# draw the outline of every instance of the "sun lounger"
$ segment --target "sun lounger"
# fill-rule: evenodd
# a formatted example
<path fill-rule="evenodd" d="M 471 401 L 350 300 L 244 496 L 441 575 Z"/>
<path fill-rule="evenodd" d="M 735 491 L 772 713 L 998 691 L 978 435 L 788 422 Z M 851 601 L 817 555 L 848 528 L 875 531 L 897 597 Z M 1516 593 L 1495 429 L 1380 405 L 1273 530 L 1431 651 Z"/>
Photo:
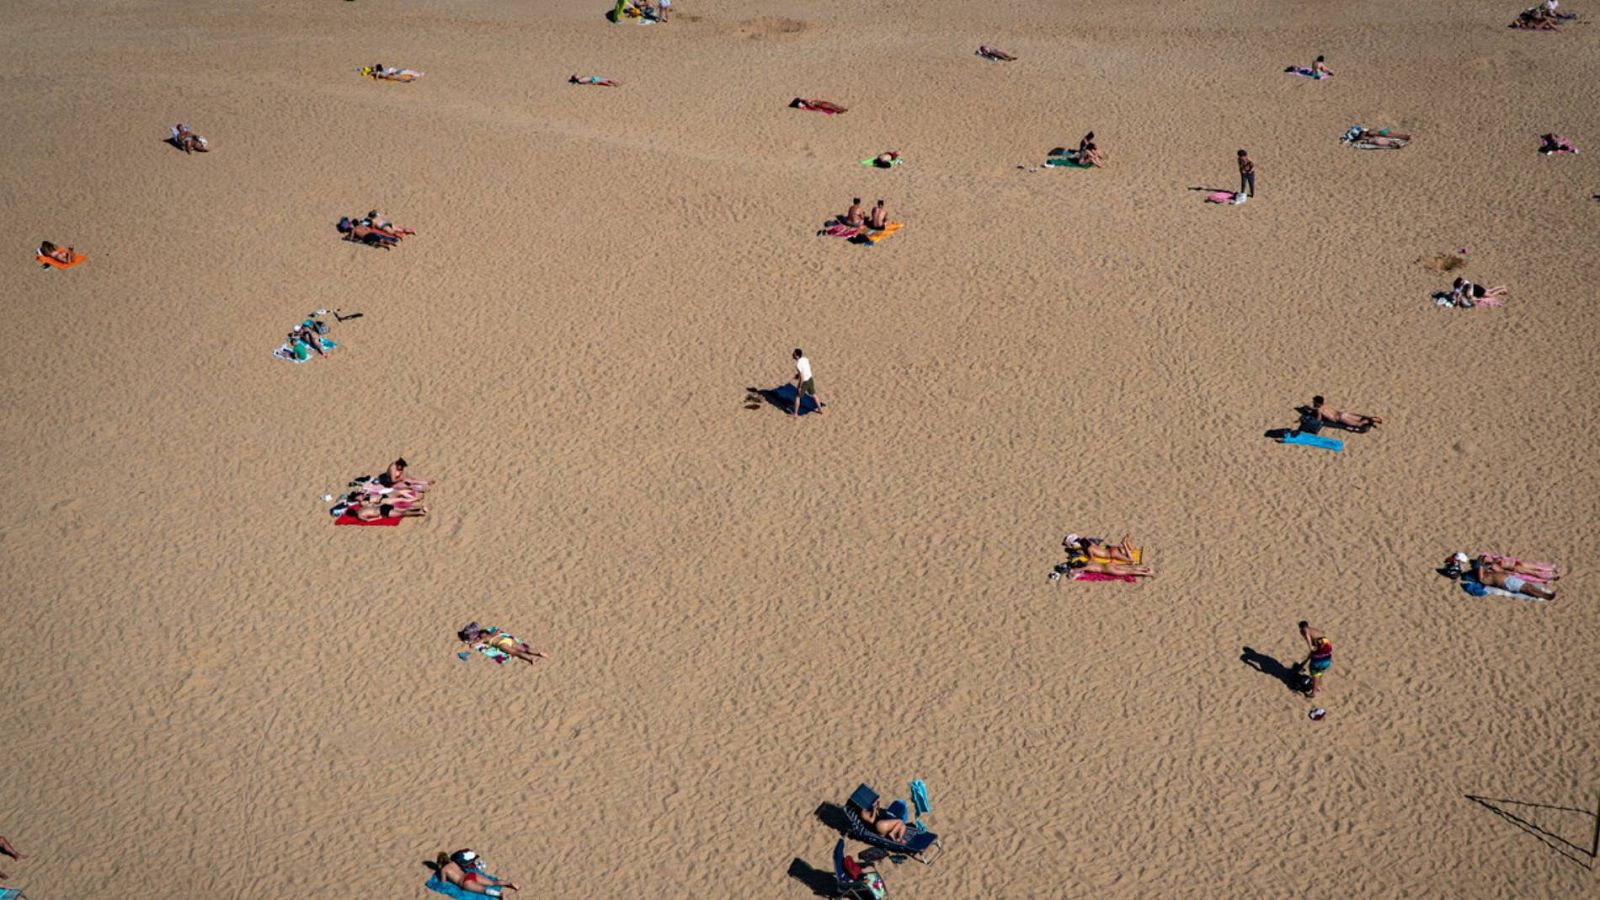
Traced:
<path fill-rule="evenodd" d="M 881 814 L 908 822 L 905 842 L 898 842 L 880 835 L 862 817 L 863 810 L 870 809 L 879 798 L 878 794 L 865 784 L 860 784 L 846 801 L 843 808 L 849 823 L 849 837 L 888 851 L 893 855 L 907 856 L 924 864 L 931 864 L 944 850 L 938 836 L 930 831 L 918 828 L 907 820 L 910 811 L 903 801 L 894 801 Z"/>
<path fill-rule="evenodd" d="M 881 876 L 876 871 L 864 871 L 856 861 L 845 853 L 845 841 L 842 839 L 837 842 L 833 852 L 834 872 L 836 883 L 836 897 L 860 900 L 881 900 L 887 896 L 886 887 Z"/>

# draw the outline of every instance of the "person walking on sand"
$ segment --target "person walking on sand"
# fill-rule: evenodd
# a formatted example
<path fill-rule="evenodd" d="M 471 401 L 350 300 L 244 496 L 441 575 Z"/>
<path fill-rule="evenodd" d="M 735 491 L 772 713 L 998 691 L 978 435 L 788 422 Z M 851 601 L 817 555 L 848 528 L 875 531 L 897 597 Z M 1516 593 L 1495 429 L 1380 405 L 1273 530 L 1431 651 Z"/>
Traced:
<path fill-rule="evenodd" d="M 816 405 L 815 412 L 819 415 L 823 414 L 823 405 L 816 394 L 811 364 L 800 348 L 796 348 L 793 352 L 795 371 L 794 379 L 797 389 L 792 415 L 799 416 L 802 399 L 807 396 L 811 396 Z"/>
<path fill-rule="evenodd" d="M 1240 177 L 1240 188 L 1239 193 L 1250 197 L 1254 197 L 1255 177 L 1255 165 L 1245 149 L 1241 149 L 1236 152 Z"/>
<path fill-rule="evenodd" d="M 1310 684 L 1308 696 L 1315 698 L 1319 692 L 1322 678 L 1331 667 L 1333 645 L 1326 635 L 1311 627 L 1307 621 L 1303 620 L 1298 623 L 1299 632 L 1307 644 L 1309 653 L 1305 664 L 1309 674 Z"/>
<path fill-rule="evenodd" d="M 27 855 L 19 852 L 14 847 L 5 837 L 0 836 L 0 852 L 13 858 L 19 861 L 26 859 Z M 7 877 L 6 873 L 0 871 L 0 878 Z"/>

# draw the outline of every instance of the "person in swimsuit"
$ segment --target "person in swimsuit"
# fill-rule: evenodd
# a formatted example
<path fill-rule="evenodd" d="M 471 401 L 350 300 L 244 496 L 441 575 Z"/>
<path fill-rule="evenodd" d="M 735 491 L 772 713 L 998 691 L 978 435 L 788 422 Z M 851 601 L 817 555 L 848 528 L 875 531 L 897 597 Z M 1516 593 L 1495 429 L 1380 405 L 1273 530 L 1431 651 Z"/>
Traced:
<path fill-rule="evenodd" d="M 1091 131 L 1083 137 L 1073 157 L 1078 164 L 1097 167 L 1101 166 L 1101 155 L 1095 142 L 1095 134 Z"/>
<path fill-rule="evenodd" d="M 355 503 L 346 507 L 344 514 L 365 521 L 393 518 L 419 517 L 427 515 L 426 508 L 408 501 L 384 502 L 378 497 L 364 496 L 357 499 Z"/>
<path fill-rule="evenodd" d="M 0 852 L 19 861 L 26 859 L 28 855 L 19 853 L 10 842 L 4 837 L 0 835 Z M 0 871 L 0 878 L 7 877 L 6 873 Z"/>
<path fill-rule="evenodd" d="M 1499 588 L 1514 594 L 1522 594 L 1542 600 L 1552 600 L 1556 596 L 1549 588 L 1522 575 L 1513 574 L 1509 571 L 1497 565 L 1484 566 L 1475 562 L 1473 570 L 1474 577 L 1480 584 Z"/>
<path fill-rule="evenodd" d="M 1503 285 L 1488 288 L 1459 277 L 1453 283 L 1451 294 L 1459 305 L 1470 308 L 1480 303 L 1491 307 L 1501 305 L 1507 297 L 1508 287 Z"/>
<path fill-rule="evenodd" d="M 373 227 L 359 222 L 353 222 L 347 219 L 342 219 L 339 225 L 340 232 L 344 235 L 346 240 L 362 243 L 370 247 L 380 247 L 388 251 L 400 240 L 400 236 Z"/>
<path fill-rule="evenodd" d="M 790 107 L 804 110 L 821 111 L 832 114 L 838 114 L 846 112 L 847 108 L 829 101 L 821 100 L 814 100 L 796 97 L 791 102 Z"/>
<path fill-rule="evenodd" d="M 407 474 L 406 470 L 408 464 L 404 458 L 399 458 L 390 464 L 384 473 L 380 474 L 377 478 L 378 483 L 385 487 L 404 487 L 419 493 L 427 491 L 431 487 L 432 481 L 412 477 Z"/>
<path fill-rule="evenodd" d="M 60 248 L 48 241 L 42 241 L 37 251 L 38 256 L 47 257 L 62 263 L 71 263 L 74 254 L 72 247 Z"/>
<path fill-rule="evenodd" d="M 880 168 L 889 168 L 893 167 L 901 155 L 899 151 L 888 151 L 877 156 L 873 161 L 873 165 Z"/>
<path fill-rule="evenodd" d="M 526 661 L 531 664 L 549 656 L 545 652 L 533 650 L 531 646 L 507 633 L 494 628 L 483 629 L 474 621 L 458 632 L 458 640 L 470 646 L 482 643 L 499 650 L 509 656 Z"/>
<path fill-rule="evenodd" d="M 875 206 L 869 215 L 866 223 L 868 228 L 875 230 L 882 230 L 888 225 L 888 218 L 884 199 L 878 199 Z"/>
<path fill-rule="evenodd" d="M 393 80 L 403 82 L 410 82 L 424 76 L 424 72 L 401 68 L 385 67 L 381 64 L 374 64 L 371 68 L 370 74 L 374 79 Z"/>
<path fill-rule="evenodd" d="M 863 225 L 865 221 L 864 215 L 860 206 L 862 200 L 859 197 L 853 198 L 852 203 L 845 214 L 838 221 L 843 224 L 848 226 L 859 227 Z"/>
<path fill-rule="evenodd" d="M 890 817 L 878 802 L 874 802 L 870 809 L 863 809 L 861 813 L 862 820 L 873 828 L 876 834 L 898 843 L 904 843 L 905 837 L 908 827 L 907 823 L 902 819 Z"/>
<path fill-rule="evenodd" d="M 197 152 L 208 152 L 208 147 L 205 138 L 195 134 L 183 122 L 172 126 L 171 142 L 186 153 Z"/>
<path fill-rule="evenodd" d="M 574 74 L 569 77 L 569 83 L 581 85 L 614 86 L 619 86 L 621 82 L 595 75 L 581 77 Z"/>
<path fill-rule="evenodd" d="M 1110 545 L 1100 538 L 1084 537 L 1069 532 L 1063 542 L 1063 547 L 1070 556 L 1084 556 L 1089 562 L 1106 563 L 1135 563 L 1132 547 L 1129 536 L 1125 535 L 1118 545 Z"/>
<path fill-rule="evenodd" d="M 1541 145 L 1538 152 L 1548 155 L 1560 153 L 1570 154 L 1578 152 L 1571 140 L 1560 134 L 1548 133 L 1540 136 Z"/>
<path fill-rule="evenodd" d="M 1152 568 L 1146 566 L 1112 562 L 1098 562 L 1082 557 L 1077 557 L 1068 561 L 1067 565 L 1071 569 L 1085 572 L 1112 576 L 1149 577 L 1156 576 Z"/>
<path fill-rule="evenodd" d="M 1312 77 L 1319 80 L 1329 77 L 1333 74 L 1326 65 L 1324 59 L 1324 55 L 1318 55 L 1315 60 L 1312 69 Z"/>
<path fill-rule="evenodd" d="M 980 46 L 976 54 L 993 61 L 1015 61 L 1016 57 L 999 49 L 986 46 Z"/>
<path fill-rule="evenodd" d="M 1531 576 L 1537 580 L 1546 581 L 1559 580 L 1562 576 L 1559 569 L 1553 565 L 1527 563 L 1520 560 L 1512 560 L 1508 566 L 1503 558 L 1493 558 L 1488 554 L 1480 554 L 1475 561 L 1481 568 L 1518 575 Z M 1464 554 L 1459 561 L 1453 556 L 1451 561 L 1465 562 Z"/>
<path fill-rule="evenodd" d="M 1331 641 L 1322 633 L 1310 627 L 1307 621 L 1302 620 L 1298 624 L 1299 632 L 1306 642 L 1309 652 L 1305 664 L 1310 677 L 1311 684 L 1307 695 L 1314 698 L 1319 692 L 1322 678 L 1331 667 L 1333 648 Z"/>
<path fill-rule="evenodd" d="M 1376 416 L 1356 414 L 1343 411 L 1329 409 L 1324 397 L 1319 395 L 1312 398 L 1311 410 L 1314 417 L 1321 422 L 1351 428 L 1361 433 L 1383 423 L 1383 419 Z"/>
<path fill-rule="evenodd" d="M 481 858 L 472 850 L 464 849 L 447 854 L 443 852 L 438 854 L 435 864 L 436 871 L 441 879 L 470 893 L 499 897 L 503 890 L 520 891 L 520 886 L 514 882 L 501 880 L 481 869 Z"/>
<path fill-rule="evenodd" d="M 393 237 L 397 240 L 405 236 L 415 234 L 414 230 L 396 225 L 385 218 L 376 210 L 372 210 L 363 218 L 358 223 L 368 226 L 380 232 Z"/>

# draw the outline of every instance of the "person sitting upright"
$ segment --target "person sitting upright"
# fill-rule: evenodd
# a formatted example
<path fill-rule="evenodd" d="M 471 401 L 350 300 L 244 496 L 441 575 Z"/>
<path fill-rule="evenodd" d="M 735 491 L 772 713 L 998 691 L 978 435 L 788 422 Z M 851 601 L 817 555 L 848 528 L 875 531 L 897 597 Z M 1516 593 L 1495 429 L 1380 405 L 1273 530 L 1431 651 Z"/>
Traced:
<path fill-rule="evenodd" d="M 186 153 L 197 152 L 208 152 L 208 147 L 205 138 L 194 133 L 183 122 L 173 126 L 170 141 L 177 147 Z"/>
<path fill-rule="evenodd" d="M 888 223 L 888 218 L 884 199 L 878 199 L 875 206 L 868 215 L 866 224 L 869 229 L 881 231 L 887 227 Z"/>
<path fill-rule="evenodd" d="M 874 801 L 870 809 L 862 809 L 861 814 L 862 820 L 871 827 L 876 834 L 898 843 L 904 843 L 908 825 L 903 819 L 891 817 L 882 807 L 880 803 Z"/>
<path fill-rule="evenodd" d="M 846 213 L 838 220 L 841 224 L 854 227 L 859 227 L 863 225 L 865 221 L 864 215 L 860 206 L 861 198 L 853 198 L 851 206 L 847 209 Z"/>
<path fill-rule="evenodd" d="M 1082 138 L 1074 156 L 1075 161 L 1081 165 L 1100 167 L 1102 163 L 1102 157 L 1095 141 L 1095 133 L 1090 131 Z"/>
<path fill-rule="evenodd" d="M 1548 133 L 1540 136 L 1540 145 L 1539 152 L 1546 155 L 1567 154 L 1574 154 L 1579 152 L 1571 140 L 1560 134 Z"/>
<path fill-rule="evenodd" d="M 1375 416 L 1356 414 L 1329 408 L 1324 397 L 1319 395 L 1312 398 L 1311 411 L 1318 422 L 1340 426 L 1363 432 L 1383 423 L 1382 418 Z"/>

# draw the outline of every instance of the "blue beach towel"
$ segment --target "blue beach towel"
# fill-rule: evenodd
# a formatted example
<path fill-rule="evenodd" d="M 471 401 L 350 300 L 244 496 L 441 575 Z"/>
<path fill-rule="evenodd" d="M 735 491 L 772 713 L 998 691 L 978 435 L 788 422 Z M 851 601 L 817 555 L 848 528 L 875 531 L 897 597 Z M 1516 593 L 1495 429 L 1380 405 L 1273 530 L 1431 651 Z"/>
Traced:
<path fill-rule="evenodd" d="M 1285 435 L 1282 439 L 1282 443 L 1302 445 L 1340 452 L 1343 448 L 1343 441 L 1339 439 L 1326 437 L 1305 432 L 1297 432 Z"/>
<path fill-rule="evenodd" d="M 294 354 L 293 348 L 286 342 L 273 352 L 275 358 L 296 363 L 308 362 L 319 357 L 310 354 L 305 360 L 298 359 Z M 319 337 L 325 353 L 335 349 L 339 345 L 325 337 Z M 0 900 L 5 900 L 1 896 Z"/>
<path fill-rule="evenodd" d="M 470 892 L 443 879 L 436 871 L 424 885 L 427 889 L 457 900 L 479 900 L 486 896 L 500 896 L 502 892 L 497 888 L 491 888 L 496 893 L 488 895 Z"/>

